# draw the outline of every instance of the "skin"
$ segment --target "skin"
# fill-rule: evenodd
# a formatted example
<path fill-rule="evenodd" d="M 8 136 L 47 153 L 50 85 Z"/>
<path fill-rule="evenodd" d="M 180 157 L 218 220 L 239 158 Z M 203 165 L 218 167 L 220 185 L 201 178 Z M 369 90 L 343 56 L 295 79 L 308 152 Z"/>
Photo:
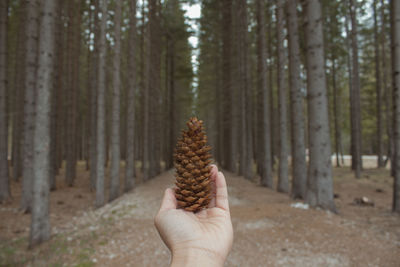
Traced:
<path fill-rule="evenodd" d="M 223 266 L 226 259 L 231 249 L 233 240 L 233 232 L 229 208 L 227 188 L 225 178 L 215 165 L 212 165 L 211 178 L 213 189 L 213 196 L 208 208 L 197 213 L 188 212 L 181 209 L 177 209 L 177 204 L 173 188 L 166 189 L 161 205 L 160 209 L 155 218 L 155 225 L 162 239 L 169 249 L 172 255 L 171 266 Z"/>

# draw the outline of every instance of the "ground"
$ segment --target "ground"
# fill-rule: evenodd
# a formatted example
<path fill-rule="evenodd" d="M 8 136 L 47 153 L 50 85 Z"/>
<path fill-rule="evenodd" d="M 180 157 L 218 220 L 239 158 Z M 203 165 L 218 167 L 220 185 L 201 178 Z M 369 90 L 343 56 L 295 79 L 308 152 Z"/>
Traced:
<path fill-rule="evenodd" d="M 289 196 L 258 185 L 258 181 L 251 181 L 224 171 L 227 179 L 234 233 L 234 244 L 225 266 L 399 266 L 400 256 L 400 216 L 391 213 L 392 180 L 387 170 L 368 169 L 364 171 L 361 179 L 356 180 L 348 167 L 334 168 L 334 185 L 338 214 L 311 208 L 289 198 Z M 19 211 L 18 206 L 20 198 L 19 184 L 13 182 L 12 187 L 13 201 L 0 206 L 0 266 L 168 266 L 170 256 L 167 248 L 163 244 L 153 224 L 153 219 L 158 209 L 164 189 L 173 185 L 174 180 L 173 171 L 167 171 L 145 183 L 138 183 L 134 190 L 99 209 L 94 209 L 94 193 L 90 191 L 88 186 L 89 174 L 82 163 L 78 168 L 78 178 L 74 187 L 64 187 L 62 171 L 57 178 L 58 189 L 51 193 L 51 213 L 52 237 L 50 241 L 31 250 L 27 250 L 27 238 L 29 234 L 30 216 Z M 354 198 L 366 197 L 375 203 L 373 207 L 354 204 Z"/>

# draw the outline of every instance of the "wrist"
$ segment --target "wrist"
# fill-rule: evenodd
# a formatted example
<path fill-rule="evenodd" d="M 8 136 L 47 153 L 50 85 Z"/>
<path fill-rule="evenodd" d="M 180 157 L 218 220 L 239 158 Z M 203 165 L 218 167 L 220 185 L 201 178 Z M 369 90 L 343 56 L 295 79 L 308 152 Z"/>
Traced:
<path fill-rule="evenodd" d="M 172 251 L 171 266 L 203 266 L 218 267 L 223 266 L 225 261 L 225 257 L 223 257 L 212 251 L 206 248 L 186 248 L 188 249 L 176 250 Z"/>

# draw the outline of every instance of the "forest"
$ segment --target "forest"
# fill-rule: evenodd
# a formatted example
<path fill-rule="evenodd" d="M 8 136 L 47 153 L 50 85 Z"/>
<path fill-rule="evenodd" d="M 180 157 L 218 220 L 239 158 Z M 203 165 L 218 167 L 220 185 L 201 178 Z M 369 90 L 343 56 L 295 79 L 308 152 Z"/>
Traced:
<path fill-rule="evenodd" d="M 377 266 L 397 266 L 400 253 L 400 0 L 16 0 L 1 0 L 0 8 L 0 266 L 106 266 L 127 264 L 131 266 L 166 266 L 169 256 L 152 223 L 165 188 L 174 186 L 176 144 L 190 117 L 197 117 L 203 121 L 214 164 L 224 173 L 228 187 L 235 241 L 226 263 L 230 266 L 353 266 L 369 264 Z"/>

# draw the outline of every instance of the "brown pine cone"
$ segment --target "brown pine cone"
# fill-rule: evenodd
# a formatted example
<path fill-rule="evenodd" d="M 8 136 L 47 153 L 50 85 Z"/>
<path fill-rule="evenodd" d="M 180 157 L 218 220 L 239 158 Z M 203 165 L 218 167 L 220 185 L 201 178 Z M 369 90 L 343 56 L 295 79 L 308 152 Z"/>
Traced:
<path fill-rule="evenodd" d="M 186 131 L 182 131 L 182 137 L 178 140 L 174 155 L 174 162 L 176 170 L 176 185 L 177 187 L 175 191 L 178 207 L 187 210 L 185 211 L 197 212 L 208 207 L 211 197 L 211 183 L 210 185 L 211 167 L 209 165 L 211 162 L 211 156 L 209 152 L 212 148 L 207 145 L 207 138 L 203 128 L 203 121 L 194 117 L 187 122 L 188 130 Z"/>

